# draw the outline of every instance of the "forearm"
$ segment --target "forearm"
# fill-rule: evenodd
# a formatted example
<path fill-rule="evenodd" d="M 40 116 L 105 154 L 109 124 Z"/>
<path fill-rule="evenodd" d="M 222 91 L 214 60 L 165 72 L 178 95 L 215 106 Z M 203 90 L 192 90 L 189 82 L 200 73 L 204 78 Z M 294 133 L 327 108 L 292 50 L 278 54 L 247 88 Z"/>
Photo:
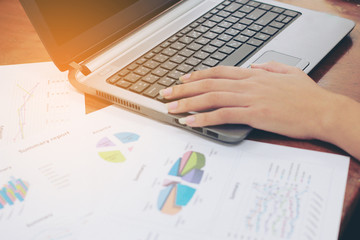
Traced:
<path fill-rule="evenodd" d="M 324 115 L 323 122 L 322 130 L 320 134 L 317 138 L 334 144 L 346 151 L 351 155 L 360 161 L 360 103 L 356 101 L 345 96 L 340 95 L 336 94 L 332 94 L 332 101 L 328 103 L 330 104 Z"/>

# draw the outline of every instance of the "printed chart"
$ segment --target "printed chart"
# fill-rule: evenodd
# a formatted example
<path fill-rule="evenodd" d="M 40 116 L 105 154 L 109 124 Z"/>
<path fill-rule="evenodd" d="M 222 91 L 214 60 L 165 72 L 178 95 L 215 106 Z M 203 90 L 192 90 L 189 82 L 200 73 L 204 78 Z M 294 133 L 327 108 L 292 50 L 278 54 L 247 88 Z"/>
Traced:
<path fill-rule="evenodd" d="M 121 150 L 121 149 L 125 148 L 125 151 L 129 152 L 133 151 L 134 147 L 136 143 L 139 139 L 140 137 L 138 134 L 130 132 L 120 132 L 112 135 L 113 136 L 108 136 L 104 137 L 97 142 L 96 147 L 98 150 L 98 154 L 103 160 L 114 163 L 119 163 L 124 162 L 126 161 L 126 157 L 122 151 Z M 120 151 L 118 148 L 121 148 Z"/>
<path fill-rule="evenodd" d="M 174 176 L 176 180 L 172 180 L 166 179 L 163 185 L 166 187 L 160 191 L 157 204 L 159 210 L 163 213 L 171 215 L 174 215 L 181 211 L 182 207 L 186 206 L 194 196 L 196 189 L 180 182 L 186 182 L 194 184 L 200 184 L 204 172 L 202 169 L 205 165 L 205 156 L 199 152 L 188 151 L 182 156 L 184 157 L 178 159 L 172 167 L 169 172 L 169 176 Z"/>
<path fill-rule="evenodd" d="M 324 199 L 312 186 L 314 185 L 311 172 L 299 163 L 292 163 L 287 167 L 272 163 L 269 167 L 266 179 L 254 179 L 250 185 L 250 191 L 247 210 L 244 216 L 245 229 L 252 235 L 261 236 L 270 236 L 281 239 L 292 239 L 292 236 L 301 234 L 307 239 L 316 239 L 320 223 L 324 209 Z"/>
<path fill-rule="evenodd" d="M 11 180 L 7 182 L 9 183 L 5 185 L 4 185 L 0 191 L 0 210 L 4 208 L 7 205 L 11 206 L 15 204 L 16 200 L 17 201 L 23 202 L 25 199 L 25 197 L 29 188 L 29 184 L 21 179 L 17 179 L 11 176 Z"/>

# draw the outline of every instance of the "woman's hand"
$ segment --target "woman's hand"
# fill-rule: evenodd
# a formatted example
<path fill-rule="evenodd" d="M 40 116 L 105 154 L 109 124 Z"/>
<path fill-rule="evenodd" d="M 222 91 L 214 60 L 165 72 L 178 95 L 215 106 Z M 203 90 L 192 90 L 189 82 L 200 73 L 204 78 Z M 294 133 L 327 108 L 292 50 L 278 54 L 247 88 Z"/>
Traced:
<path fill-rule="evenodd" d="M 299 69 L 279 63 L 273 62 L 259 65 L 253 65 L 251 69 L 222 66 L 191 73 L 180 78 L 183 84 L 168 88 L 161 91 L 161 95 L 168 100 L 176 100 L 167 104 L 169 113 L 201 112 L 179 120 L 184 124 L 195 127 L 231 123 L 246 124 L 256 128 L 298 138 L 321 138 L 324 132 L 336 114 L 331 106 L 338 104 L 339 99 L 338 95 L 329 92 L 321 88 L 309 77 Z"/>

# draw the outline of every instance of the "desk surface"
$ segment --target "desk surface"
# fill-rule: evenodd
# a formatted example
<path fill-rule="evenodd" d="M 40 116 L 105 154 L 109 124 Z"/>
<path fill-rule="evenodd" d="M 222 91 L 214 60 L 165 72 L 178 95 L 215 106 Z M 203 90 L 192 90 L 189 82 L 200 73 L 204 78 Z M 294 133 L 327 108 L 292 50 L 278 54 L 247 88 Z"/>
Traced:
<path fill-rule="evenodd" d="M 320 85 L 326 89 L 348 96 L 360 102 L 360 59 L 359 55 L 360 51 L 360 0 L 280 0 L 283 2 L 311 9 L 325 12 L 351 19 L 357 23 L 357 25 L 350 35 L 341 42 L 335 48 L 309 75 Z M 0 65 L 50 61 L 50 58 L 21 6 L 19 2 L 15 0 L 0 0 Z M 262 131 L 256 130 L 248 138 L 258 141 L 319 151 L 340 154 L 346 154 L 345 152 L 333 145 L 315 140 L 311 141 L 297 140 L 274 134 Z M 360 196 L 360 163 L 352 157 L 351 161 L 342 216 L 341 232 L 343 231 L 357 203 Z M 91 96 L 86 95 L 86 110 L 88 113 L 102 108 L 110 104 L 109 103 Z"/>

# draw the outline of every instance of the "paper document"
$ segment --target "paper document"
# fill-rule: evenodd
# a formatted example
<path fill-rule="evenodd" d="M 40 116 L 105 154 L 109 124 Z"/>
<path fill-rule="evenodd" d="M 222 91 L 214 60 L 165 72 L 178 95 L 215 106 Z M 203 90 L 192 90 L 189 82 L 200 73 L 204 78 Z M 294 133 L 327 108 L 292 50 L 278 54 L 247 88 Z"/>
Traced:
<path fill-rule="evenodd" d="M 1 111 L 0 120 L 0 146 L 10 143 L 21 141 L 33 135 L 68 123 L 72 120 L 85 115 L 85 102 L 84 95 L 73 88 L 68 81 L 66 72 L 60 72 L 51 61 L 42 63 L 27 64 L 0 66 L 0 79 L 1 83 L 0 94 L 0 107 Z"/>
<path fill-rule="evenodd" d="M 241 239 L 337 239 L 349 164 L 349 157 L 248 141 L 235 145 L 224 145 L 176 128 L 121 110 L 113 105 L 87 116 L 83 119 L 60 131 L 37 136 L 26 141 L 8 146 L 0 151 L 0 159 L 5 159 L 0 164 L 0 231 L 5 239 L 124 239 L 128 240 Z"/>

